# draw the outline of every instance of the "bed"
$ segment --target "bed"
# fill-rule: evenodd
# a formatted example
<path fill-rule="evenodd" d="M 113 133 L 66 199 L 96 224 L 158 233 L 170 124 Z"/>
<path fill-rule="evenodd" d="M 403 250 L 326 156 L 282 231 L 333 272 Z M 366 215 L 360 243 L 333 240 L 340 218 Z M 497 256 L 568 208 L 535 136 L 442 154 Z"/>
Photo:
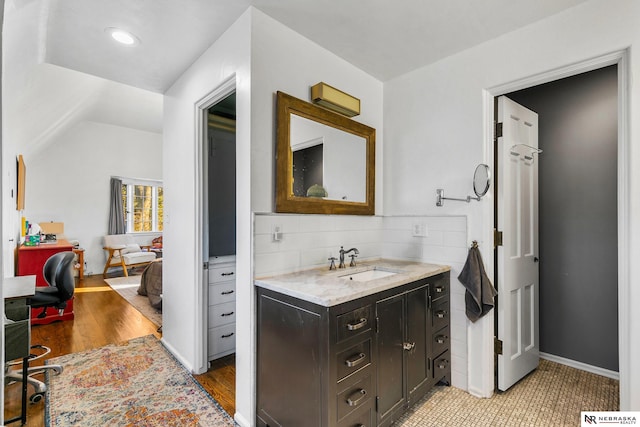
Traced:
<path fill-rule="evenodd" d="M 150 263 L 143 272 L 141 278 L 141 283 L 137 291 L 139 295 L 146 296 L 148 297 L 150 304 L 153 308 L 160 310 L 162 309 L 162 259 L 160 258 Z"/>

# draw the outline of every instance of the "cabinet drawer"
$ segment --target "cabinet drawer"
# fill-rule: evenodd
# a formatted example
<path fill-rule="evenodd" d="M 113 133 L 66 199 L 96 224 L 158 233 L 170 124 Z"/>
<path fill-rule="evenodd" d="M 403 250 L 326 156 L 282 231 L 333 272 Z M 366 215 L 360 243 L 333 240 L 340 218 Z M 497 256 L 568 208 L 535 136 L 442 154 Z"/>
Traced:
<path fill-rule="evenodd" d="M 340 381 L 351 374 L 371 364 L 371 340 L 367 340 L 337 354 L 337 380 Z"/>
<path fill-rule="evenodd" d="M 5 361 L 8 361 L 29 356 L 30 350 L 30 309 L 24 298 L 5 301 L 5 313 L 6 319 L 4 323 L 5 339 Z"/>
<path fill-rule="evenodd" d="M 208 327 L 216 327 L 235 322 L 236 317 L 235 308 L 235 302 L 227 302 L 229 303 L 217 304 L 209 307 Z"/>
<path fill-rule="evenodd" d="M 449 282 L 444 278 L 437 280 L 433 283 L 432 282 L 430 292 L 433 302 L 441 298 L 449 295 Z"/>
<path fill-rule="evenodd" d="M 235 348 L 235 323 L 219 327 L 209 329 L 208 334 L 208 353 L 210 356 L 225 352 L 233 351 Z"/>
<path fill-rule="evenodd" d="M 438 330 L 448 325 L 449 323 L 449 300 L 445 299 L 433 304 L 432 313 L 432 320 L 433 330 Z"/>
<path fill-rule="evenodd" d="M 450 371 L 450 360 L 449 351 L 447 351 L 434 359 L 433 366 L 434 379 L 438 380 L 447 375 Z"/>
<path fill-rule="evenodd" d="M 370 427 L 374 426 L 373 410 L 372 405 L 368 405 L 368 407 L 362 409 L 351 414 L 344 419 L 338 423 L 338 427 Z"/>
<path fill-rule="evenodd" d="M 235 301 L 235 294 L 236 296 L 235 287 L 235 281 L 231 281 L 214 284 L 210 284 L 209 287 L 208 304 L 211 305 Z"/>
<path fill-rule="evenodd" d="M 209 268 L 208 280 L 210 284 L 217 283 L 225 281 L 229 281 L 231 279 L 235 279 L 236 268 L 235 264 L 226 264 L 228 265 L 217 266 Z"/>
<path fill-rule="evenodd" d="M 367 405 L 371 400 L 374 393 L 371 384 L 371 377 L 367 376 L 343 391 L 337 395 L 337 410 L 338 420 L 340 420 L 350 413 Z"/>
<path fill-rule="evenodd" d="M 371 305 L 367 305 L 367 306 L 359 308 L 350 312 L 337 316 L 337 341 L 340 342 L 354 336 L 371 330 L 373 322 Z"/>
<path fill-rule="evenodd" d="M 445 351 L 449 349 L 450 338 L 449 335 L 449 328 L 446 327 L 436 332 L 432 336 L 432 347 L 431 354 L 438 355 Z"/>

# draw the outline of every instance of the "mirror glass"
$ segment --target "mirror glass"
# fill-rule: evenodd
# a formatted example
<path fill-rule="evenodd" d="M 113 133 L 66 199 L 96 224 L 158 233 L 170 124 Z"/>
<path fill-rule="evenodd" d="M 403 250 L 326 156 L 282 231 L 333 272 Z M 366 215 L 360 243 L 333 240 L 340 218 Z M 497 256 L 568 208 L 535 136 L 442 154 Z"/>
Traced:
<path fill-rule="evenodd" d="M 365 138 L 326 125 L 297 115 L 292 113 L 290 120 L 290 143 L 293 159 L 293 195 L 299 197 L 323 197 L 327 200 L 344 200 L 364 203 L 366 199 L 366 142 Z"/>
<path fill-rule="evenodd" d="M 481 197 L 485 195 L 489 189 L 490 181 L 490 174 L 489 167 L 485 164 L 479 164 L 476 168 L 474 175 L 473 181 L 473 185 L 474 191 L 477 197 Z"/>
<path fill-rule="evenodd" d="M 374 215 L 374 200 L 375 160 L 375 129 L 369 127 L 341 115 L 278 91 L 277 101 L 276 211 L 281 212 Z"/>

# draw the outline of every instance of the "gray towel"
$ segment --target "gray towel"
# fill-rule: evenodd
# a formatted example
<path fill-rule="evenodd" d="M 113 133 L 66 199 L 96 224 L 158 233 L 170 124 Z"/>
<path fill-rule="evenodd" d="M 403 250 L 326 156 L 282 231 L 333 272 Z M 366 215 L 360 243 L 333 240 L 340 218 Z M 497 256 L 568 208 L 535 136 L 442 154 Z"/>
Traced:
<path fill-rule="evenodd" d="M 466 315 L 473 323 L 489 312 L 494 307 L 494 297 L 498 294 L 486 274 L 479 249 L 475 244 L 469 251 L 468 257 L 462 271 L 457 279 L 466 287 L 465 297 Z"/>

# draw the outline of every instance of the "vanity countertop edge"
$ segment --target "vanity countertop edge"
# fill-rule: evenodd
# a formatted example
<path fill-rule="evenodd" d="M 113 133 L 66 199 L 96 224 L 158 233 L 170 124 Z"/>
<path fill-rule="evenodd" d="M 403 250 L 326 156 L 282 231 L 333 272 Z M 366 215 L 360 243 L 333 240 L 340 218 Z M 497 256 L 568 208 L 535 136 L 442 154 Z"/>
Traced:
<path fill-rule="evenodd" d="M 451 266 L 417 262 L 386 259 L 361 261 L 356 267 L 349 267 L 333 270 L 326 268 L 317 268 L 279 275 L 260 277 L 254 279 L 254 284 L 259 287 L 277 292 L 322 306 L 329 307 L 381 292 L 418 280 L 434 276 L 451 270 Z M 373 269 L 372 268 L 397 273 L 393 275 L 363 282 L 349 280 L 348 276 Z"/>

